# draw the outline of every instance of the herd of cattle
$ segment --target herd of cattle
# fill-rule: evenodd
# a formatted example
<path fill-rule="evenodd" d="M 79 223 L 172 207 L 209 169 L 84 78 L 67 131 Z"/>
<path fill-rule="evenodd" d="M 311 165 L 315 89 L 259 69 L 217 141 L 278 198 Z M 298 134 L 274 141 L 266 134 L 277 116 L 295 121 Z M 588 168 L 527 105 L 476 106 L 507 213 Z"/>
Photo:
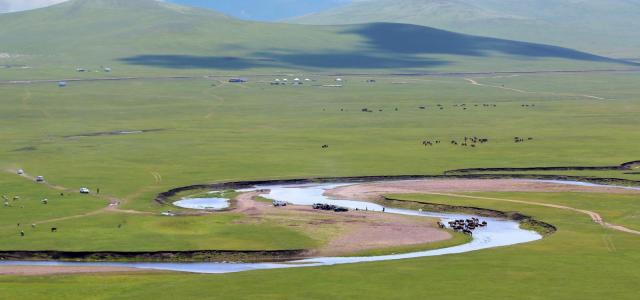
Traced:
<path fill-rule="evenodd" d="M 497 108 L 497 104 L 474 104 L 473 107 Z M 452 107 L 459 108 L 463 109 L 461 110 L 466 110 L 472 106 L 473 105 L 461 104 L 453 104 Z M 368 108 L 363 108 L 359 111 L 367 113 L 372 113 L 377 110 L 378 111 L 383 113 L 384 109 L 377 109 L 373 110 Z M 445 106 L 441 104 L 436 104 L 438 105 L 435 105 L 434 109 L 443 110 L 445 109 Z M 420 110 L 427 110 L 431 108 L 430 106 L 426 105 L 416 107 Z M 342 108 L 339 110 L 342 112 L 346 111 L 346 109 Z M 394 111 L 399 111 L 399 108 L 395 107 Z"/>
<path fill-rule="evenodd" d="M 478 218 L 472 218 L 470 219 L 460 219 L 448 222 L 450 228 L 457 232 L 461 232 L 468 235 L 473 235 L 473 231 L 479 228 L 488 226 L 488 224 L 485 220 L 481 222 Z M 445 224 L 438 222 L 439 228 L 446 228 Z"/>

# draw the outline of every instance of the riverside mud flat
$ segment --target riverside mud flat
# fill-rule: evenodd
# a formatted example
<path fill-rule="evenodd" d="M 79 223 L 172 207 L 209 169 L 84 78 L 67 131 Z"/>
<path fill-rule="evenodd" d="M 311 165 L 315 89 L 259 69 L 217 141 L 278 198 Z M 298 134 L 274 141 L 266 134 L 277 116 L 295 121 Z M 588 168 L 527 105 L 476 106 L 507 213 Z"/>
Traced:
<path fill-rule="evenodd" d="M 327 196 L 335 198 L 364 199 L 373 200 L 378 198 L 384 194 L 409 193 L 427 193 L 431 192 L 438 193 L 467 192 L 591 192 L 621 194 L 622 193 L 636 193 L 640 194 L 640 190 L 619 187 L 590 184 L 572 184 L 569 182 L 551 181 L 505 179 L 427 179 L 425 180 L 391 181 L 383 181 L 344 186 L 337 187 L 326 192 Z"/>

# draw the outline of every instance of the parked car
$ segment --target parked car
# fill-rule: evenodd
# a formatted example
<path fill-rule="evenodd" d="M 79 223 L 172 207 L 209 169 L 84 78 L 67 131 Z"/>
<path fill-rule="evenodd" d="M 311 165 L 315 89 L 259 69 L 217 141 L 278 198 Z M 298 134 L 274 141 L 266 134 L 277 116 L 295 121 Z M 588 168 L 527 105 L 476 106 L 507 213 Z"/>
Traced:
<path fill-rule="evenodd" d="M 25 173 L 23 169 L 18 169 L 17 172 L 18 175 L 24 175 L 24 173 Z"/>
<path fill-rule="evenodd" d="M 278 207 L 282 207 L 287 206 L 287 202 L 283 201 L 274 200 L 272 203 L 273 203 L 273 206 Z"/>
<path fill-rule="evenodd" d="M 80 193 L 83 194 L 89 194 L 90 192 L 91 191 L 87 188 L 83 187 L 84 188 L 80 188 Z"/>
<path fill-rule="evenodd" d="M 35 181 L 40 183 L 45 182 L 45 180 L 43 176 L 37 176 L 35 180 Z"/>

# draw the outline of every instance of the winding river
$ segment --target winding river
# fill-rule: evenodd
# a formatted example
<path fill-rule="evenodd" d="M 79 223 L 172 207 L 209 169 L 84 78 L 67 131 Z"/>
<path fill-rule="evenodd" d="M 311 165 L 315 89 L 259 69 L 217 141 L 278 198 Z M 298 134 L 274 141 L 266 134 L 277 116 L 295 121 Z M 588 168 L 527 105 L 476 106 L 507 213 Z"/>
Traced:
<path fill-rule="evenodd" d="M 0 265 L 49 266 L 98 266 L 119 267 L 199 273 L 227 273 L 257 270 L 323 266 L 369 262 L 396 260 L 462 253 L 497 247 L 519 244 L 538 240 L 543 237 L 537 232 L 521 229 L 516 221 L 491 218 L 481 218 L 488 221 L 489 226 L 475 230 L 472 242 L 461 245 L 439 249 L 409 253 L 378 256 L 358 257 L 322 257 L 299 260 L 283 263 L 216 263 L 206 262 L 202 263 L 128 262 L 71 262 L 49 261 L 36 262 L 32 261 L 2 261 Z M 264 197 L 297 205 L 310 205 L 314 203 L 322 203 L 333 204 L 354 209 L 377 211 L 382 211 L 383 207 L 377 204 L 367 202 L 344 199 L 331 199 L 323 195 L 326 190 L 345 185 L 336 183 L 328 183 L 324 184 L 270 185 L 258 186 L 240 191 L 263 190 L 271 190 Z M 441 219 L 445 224 L 450 220 L 471 218 L 471 215 L 438 213 L 390 208 L 385 208 L 386 213 L 415 216 L 420 216 Z"/>

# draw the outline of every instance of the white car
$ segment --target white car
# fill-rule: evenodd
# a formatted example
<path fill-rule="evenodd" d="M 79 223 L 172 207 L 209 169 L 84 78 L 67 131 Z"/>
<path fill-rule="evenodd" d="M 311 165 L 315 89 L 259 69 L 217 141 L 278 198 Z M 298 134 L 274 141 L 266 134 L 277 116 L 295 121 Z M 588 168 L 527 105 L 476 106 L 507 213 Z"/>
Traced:
<path fill-rule="evenodd" d="M 37 176 L 35 180 L 37 182 L 41 183 L 45 182 L 45 180 L 43 176 Z"/>
<path fill-rule="evenodd" d="M 18 171 L 17 169 L 17 174 L 20 175 L 24 175 L 24 173 L 25 173 L 23 169 L 19 169 Z"/>
<path fill-rule="evenodd" d="M 87 188 L 82 187 L 84 188 L 80 188 L 80 193 L 83 194 L 89 194 L 90 192 L 91 191 Z"/>

